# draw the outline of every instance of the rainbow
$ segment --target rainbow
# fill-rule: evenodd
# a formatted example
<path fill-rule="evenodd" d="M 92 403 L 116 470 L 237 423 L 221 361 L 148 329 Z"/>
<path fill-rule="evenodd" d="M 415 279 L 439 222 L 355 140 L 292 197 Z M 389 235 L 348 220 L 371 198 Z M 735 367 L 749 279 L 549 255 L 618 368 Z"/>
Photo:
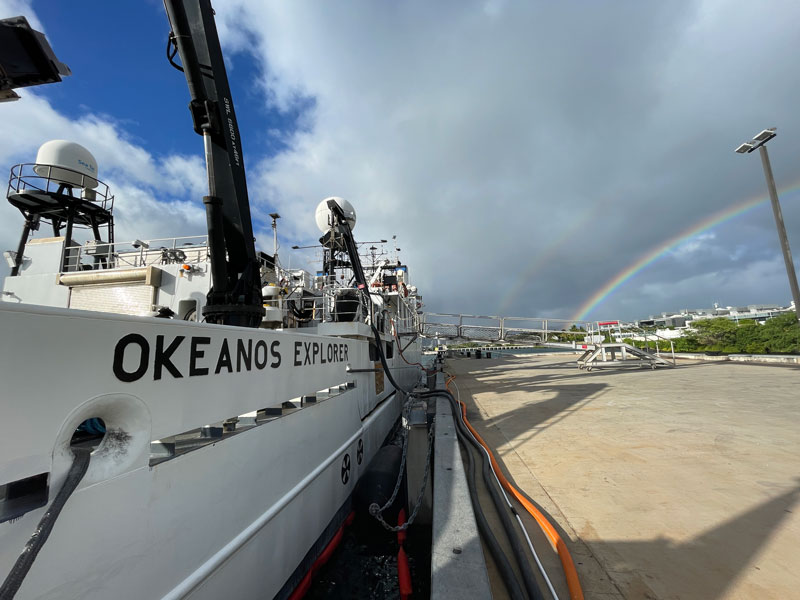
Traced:
<path fill-rule="evenodd" d="M 573 242 L 576 235 L 590 224 L 599 212 L 599 206 L 587 212 L 581 217 L 577 219 L 542 251 L 536 252 L 533 260 L 519 275 L 515 283 L 506 290 L 498 305 L 499 315 L 504 315 L 525 287 L 529 285 L 539 270 L 556 259 L 561 248 L 569 242 Z"/>
<path fill-rule="evenodd" d="M 619 288 L 639 272 L 644 269 L 665 254 L 689 239 L 727 221 L 747 212 L 766 201 L 767 197 L 760 195 L 717 212 L 692 225 L 687 229 L 663 242 L 626 267 L 601 287 L 587 300 L 580 306 L 571 320 L 578 321 L 586 320 L 587 315 Z M 784 194 L 794 191 L 800 186 L 800 181 L 780 191 Z"/>

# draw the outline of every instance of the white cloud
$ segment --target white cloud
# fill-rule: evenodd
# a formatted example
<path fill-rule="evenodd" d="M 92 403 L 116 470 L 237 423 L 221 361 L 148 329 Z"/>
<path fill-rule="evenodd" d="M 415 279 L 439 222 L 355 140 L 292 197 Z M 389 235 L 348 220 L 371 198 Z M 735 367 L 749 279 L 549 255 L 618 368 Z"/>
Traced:
<path fill-rule="evenodd" d="M 682 260 L 691 260 L 694 255 L 698 253 L 707 253 L 713 251 L 712 247 L 712 243 L 717 237 L 715 233 L 711 232 L 696 235 L 680 244 L 670 251 L 670 254 Z"/>
<path fill-rule="evenodd" d="M 20 16 L 25 16 L 33 29 L 45 33 L 45 28 L 31 7 L 31 0 L 0 0 L 0 18 L 4 18 Z"/>
<path fill-rule="evenodd" d="M 4 119 L 0 128 L 3 139 L 14 140 L 13 144 L 0 144 L 0 164 L 7 165 L 23 162 L 34 162 L 38 146 L 50 139 L 66 139 L 85 145 L 97 159 L 99 178 L 108 184 L 115 199 L 116 240 L 123 241 L 201 234 L 205 232 L 204 210 L 199 198 L 207 192 L 205 170 L 201 156 L 171 155 L 157 158 L 142 147 L 129 141 L 125 132 L 118 125 L 96 115 L 88 114 L 72 121 L 54 109 L 47 100 L 28 90 L 23 90 L 19 101 L 3 106 Z M 7 204 L 3 209 L 4 218 L 0 220 L 0 246 L 3 250 L 15 248 L 22 228 L 22 216 Z"/>

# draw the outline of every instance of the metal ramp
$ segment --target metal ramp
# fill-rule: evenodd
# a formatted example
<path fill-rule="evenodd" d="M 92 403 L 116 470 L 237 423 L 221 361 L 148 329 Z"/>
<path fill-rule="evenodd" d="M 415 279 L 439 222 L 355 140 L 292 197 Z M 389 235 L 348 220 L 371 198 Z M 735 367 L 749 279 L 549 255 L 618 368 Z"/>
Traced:
<path fill-rule="evenodd" d="M 495 350 L 494 344 L 503 344 L 512 347 L 535 347 L 584 351 L 577 361 L 579 368 L 589 371 L 597 367 L 649 367 L 654 370 L 659 367 L 675 367 L 674 344 L 672 340 L 631 324 L 624 324 L 619 321 L 606 321 L 592 322 L 530 317 L 509 317 L 435 313 L 423 313 L 419 331 L 421 336 L 442 341 L 462 340 L 482 343 L 479 347 L 471 347 L 462 349 L 468 356 L 472 351 Z"/>
<path fill-rule="evenodd" d="M 674 354 L 671 361 L 661 357 L 659 352 L 653 353 L 645 349 L 636 347 L 622 342 L 588 344 L 583 346 L 585 350 L 582 356 L 577 359 L 578 368 L 590 371 L 594 368 L 628 366 L 649 367 L 653 370 L 659 367 L 675 367 L 675 361 Z"/>

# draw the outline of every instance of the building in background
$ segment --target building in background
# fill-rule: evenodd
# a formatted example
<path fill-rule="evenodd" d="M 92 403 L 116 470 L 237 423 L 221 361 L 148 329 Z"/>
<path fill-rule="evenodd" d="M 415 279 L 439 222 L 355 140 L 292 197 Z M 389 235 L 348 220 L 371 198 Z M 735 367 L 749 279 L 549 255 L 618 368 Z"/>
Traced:
<path fill-rule="evenodd" d="M 659 316 L 651 316 L 646 319 L 641 319 L 635 323 L 640 327 L 650 328 L 654 327 L 667 329 L 672 328 L 676 330 L 690 328 L 693 321 L 722 317 L 737 321 L 747 319 L 754 320 L 762 324 L 771 318 L 795 310 L 793 301 L 789 306 L 767 305 L 762 304 L 739 307 L 728 306 L 722 307 L 715 303 L 714 308 L 704 309 L 684 309 L 677 313 L 663 313 Z"/>

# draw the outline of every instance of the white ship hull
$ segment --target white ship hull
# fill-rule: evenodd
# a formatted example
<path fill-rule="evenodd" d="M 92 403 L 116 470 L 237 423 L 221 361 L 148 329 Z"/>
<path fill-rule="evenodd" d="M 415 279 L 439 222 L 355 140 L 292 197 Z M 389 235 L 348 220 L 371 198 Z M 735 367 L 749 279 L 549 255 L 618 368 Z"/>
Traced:
<path fill-rule="evenodd" d="M 5 429 L 0 441 L 0 485 L 47 473 L 50 501 L 59 489 L 71 462 L 70 439 L 77 426 L 87 418 L 102 417 L 109 431 L 92 457 L 87 474 L 69 500 L 18 594 L 17 599 L 118 598 L 268 598 L 290 594 L 308 561 L 346 515 L 354 485 L 400 415 L 402 400 L 369 357 L 368 326 L 356 323 L 329 324 L 352 338 L 304 334 L 298 330 L 272 331 L 3 303 L 0 307 L 2 401 Z M 45 510 L 42 506 L 0 524 L 0 573 L 7 574 Z M 239 416 L 235 431 L 207 441 L 198 437 L 198 429 Z M 396 357 L 388 361 L 400 386 L 413 387 L 419 372 Z M 159 454 L 159 449 L 180 441 L 180 433 L 204 445 L 191 451 Z M 279 415 L 281 403 L 314 394 L 317 401 Z M 404 352 L 410 361 L 420 355 L 414 343 Z"/>

